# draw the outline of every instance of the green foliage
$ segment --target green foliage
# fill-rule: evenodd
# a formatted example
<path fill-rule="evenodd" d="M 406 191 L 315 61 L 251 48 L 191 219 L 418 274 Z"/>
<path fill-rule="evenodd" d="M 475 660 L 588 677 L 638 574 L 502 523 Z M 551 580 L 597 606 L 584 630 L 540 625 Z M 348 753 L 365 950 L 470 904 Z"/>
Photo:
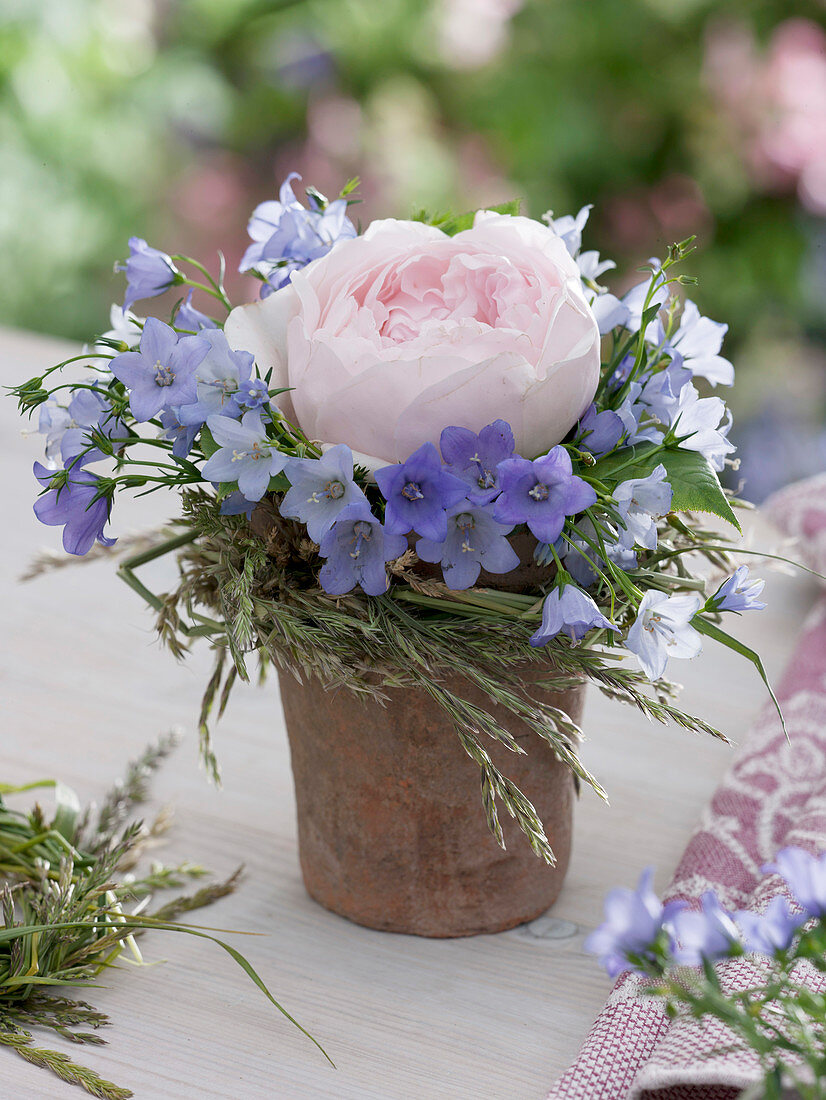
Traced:
<path fill-rule="evenodd" d="M 33 1028 L 46 1028 L 76 1044 L 104 1044 L 97 1030 L 111 1022 L 86 1002 L 61 994 L 65 987 L 93 986 L 102 971 L 110 968 L 125 950 L 142 963 L 136 938 L 150 928 L 209 939 L 229 954 L 253 982 L 288 1020 L 304 1031 L 276 1000 L 246 958 L 230 945 L 204 931 L 178 923 L 180 916 L 215 902 L 237 888 L 240 869 L 224 881 L 211 882 L 191 894 L 178 895 L 148 914 L 129 913 L 125 905 L 162 889 L 176 888 L 207 873 L 198 864 L 184 863 L 171 868 L 154 862 L 148 873 L 133 872 L 149 843 L 156 843 L 170 821 L 163 813 L 148 825 L 128 819 L 147 798 L 149 778 L 174 747 L 177 740 L 171 735 L 161 738 L 129 765 L 125 777 L 105 795 L 98 811 L 82 809 L 73 791 L 53 779 L 16 787 L 3 784 L 0 805 L 0 1043 L 30 1062 L 104 1100 L 122 1100 L 133 1095 L 61 1053 L 34 1045 Z M 5 797 L 39 787 L 53 788 L 57 807 L 50 822 L 38 804 L 26 813 L 8 807 Z"/>
<path fill-rule="evenodd" d="M 822 1100 L 826 1095 L 826 1047 L 823 1024 L 826 1019 L 826 997 L 806 988 L 803 966 L 811 966 L 822 974 L 825 969 L 826 928 L 822 917 L 805 925 L 786 949 L 779 950 L 771 957 L 754 953 L 742 958 L 742 949 L 736 945 L 730 950 L 740 969 L 736 981 L 726 983 L 710 960 L 697 969 L 676 965 L 667 947 L 651 952 L 647 958 L 637 960 L 649 979 L 642 985 L 642 993 L 664 999 L 667 1013 L 673 1019 L 683 1015 L 701 1021 L 711 1018 L 724 1023 L 738 1047 L 755 1052 L 763 1079 L 741 1095 L 756 1100 L 779 1100 L 793 1095 L 801 1100 Z M 724 1053 L 723 1049 L 711 1048 L 708 1054 Z"/>
<path fill-rule="evenodd" d="M 684 450 L 674 446 L 665 447 L 652 443 L 644 443 L 630 449 L 623 449 L 599 461 L 593 469 L 593 475 L 611 486 L 625 480 L 647 477 L 660 463 L 667 469 L 667 479 L 673 490 L 672 511 L 701 512 L 714 514 L 725 520 L 740 531 L 740 525 L 720 484 L 717 474 L 703 455 L 695 451 Z"/>

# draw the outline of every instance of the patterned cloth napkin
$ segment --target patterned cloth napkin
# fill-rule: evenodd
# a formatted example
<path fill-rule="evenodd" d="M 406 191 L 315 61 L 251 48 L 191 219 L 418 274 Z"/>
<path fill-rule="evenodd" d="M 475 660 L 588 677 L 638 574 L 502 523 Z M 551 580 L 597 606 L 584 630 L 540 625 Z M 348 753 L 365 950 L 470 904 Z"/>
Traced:
<path fill-rule="evenodd" d="M 826 599 L 823 595 L 809 617 L 778 692 L 790 735 L 787 742 L 775 710 L 767 705 L 705 811 L 677 869 L 665 899 L 682 899 L 696 907 L 703 892 L 713 889 L 725 907 L 761 910 L 784 886 L 776 875 L 764 875 L 761 869 L 782 847 L 794 845 L 818 854 L 826 847 Z M 743 1089 L 762 1079 L 757 1060 L 721 1023 L 684 1020 L 669 1021 L 659 1001 L 640 995 L 637 976 L 621 975 L 572 1067 L 552 1089 L 547 1100 L 734 1100 Z M 777 493 L 762 510 L 785 534 L 800 537 L 806 563 L 820 572 L 826 572 L 826 475 Z M 747 960 L 734 960 L 719 967 L 723 984 L 734 988 L 751 983 L 755 974 Z M 811 968 L 799 976 L 815 991 L 824 991 L 826 981 Z"/>

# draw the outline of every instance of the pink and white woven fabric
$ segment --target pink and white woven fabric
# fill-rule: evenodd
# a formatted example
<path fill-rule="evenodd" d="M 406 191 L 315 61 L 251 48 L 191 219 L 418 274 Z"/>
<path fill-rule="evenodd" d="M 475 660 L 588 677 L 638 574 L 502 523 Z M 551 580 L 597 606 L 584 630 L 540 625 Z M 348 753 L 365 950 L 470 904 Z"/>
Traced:
<path fill-rule="evenodd" d="M 795 845 L 820 854 L 826 847 L 826 595 L 813 609 L 778 692 L 791 738 L 787 742 L 775 710 L 768 704 L 705 811 L 686 849 L 667 894 L 667 899 L 683 899 L 696 906 L 705 890 L 714 890 L 725 907 L 761 910 L 784 886 L 776 875 L 764 875 L 760 869 L 783 847 Z M 735 1100 L 742 1090 L 762 1079 L 757 1058 L 737 1044 L 732 1033 L 716 1022 L 669 1021 L 659 1001 L 640 995 L 637 977 L 621 976 L 572 1067 L 552 1088 L 547 1100 Z M 813 568 L 822 570 L 826 561 L 826 476 L 777 494 L 767 511 L 787 535 L 802 535 L 809 539 L 807 559 Z M 722 981 L 734 988 L 755 979 L 750 963 L 738 959 L 721 966 Z M 811 969 L 799 976 L 817 992 L 826 989 L 824 978 Z"/>

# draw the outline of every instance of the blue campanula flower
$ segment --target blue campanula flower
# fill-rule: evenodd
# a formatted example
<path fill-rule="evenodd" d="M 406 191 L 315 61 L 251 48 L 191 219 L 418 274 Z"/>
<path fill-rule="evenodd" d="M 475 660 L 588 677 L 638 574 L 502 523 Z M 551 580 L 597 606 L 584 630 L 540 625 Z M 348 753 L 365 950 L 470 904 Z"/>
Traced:
<path fill-rule="evenodd" d="M 617 631 L 617 627 L 604 616 L 590 596 L 572 584 L 566 583 L 561 587 L 554 588 L 546 597 L 543 606 L 541 625 L 529 640 L 532 647 L 541 647 L 562 632 L 569 637 L 574 644 L 578 644 L 589 631 L 596 628 Z"/>
<path fill-rule="evenodd" d="M 699 311 L 692 301 L 686 299 L 680 321 L 679 329 L 668 338 L 668 347 L 675 349 L 680 355 L 693 376 L 703 377 L 713 385 L 732 385 L 734 380 L 734 366 L 719 354 L 723 340 L 728 330 L 728 324 L 716 322 L 700 315 Z"/>
<path fill-rule="evenodd" d="M 220 415 L 210 416 L 207 421 L 208 428 L 219 447 L 209 458 L 202 469 L 202 474 L 206 480 L 220 483 L 237 482 L 240 491 L 248 501 L 258 501 L 268 489 L 270 478 L 281 472 L 290 457 L 279 451 L 268 438 L 259 409 L 245 413 L 240 423 L 228 417 Z"/>
<path fill-rule="evenodd" d="M 576 257 L 580 251 L 582 242 L 582 232 L 589 218 L 590 213 L 593 208 L 593 204 L 589 204 L 582 207 L 576 215 L 564 215 L 554 219 L 552 211 L 548 211 L 543 215 L 542 219 L 562 240 L 571 256 Z"/>
<path fill-rule="evenodd" d="M 197 398 L 193 403 L 182 405 L 179 409 L 180 421 L 185 424 L 202 424 L 212 415 L 222 415 L 236 418 L 241 415 L 237 395 L 240 385 L 250 379 L 254 358 L 250 353 L 231 349 L 223 331 L 217 328 L 202 330 L 198 338 L 208 344 L 208 351 L 196 367 Z"/>
<path fill-rule="evenodd" d="M 674 959 L 679 965 L 698 966 L 705 960 L 712 961 L 729 956 L 741 943 L 741 935 L 730 913 L 723 908 L 715 894 L 709 891 L 702 895 L 700 911 L 683 909 L 673 914 L 671 918 L 672 932 L 675 940 Z"/>
<path fill-rule="evenodd" d="M 644 442 L 661 442 L 663 431 L 661 426 L 650 419 L 652 411 L 641 399 L 643 386 L 640 382 L 636 381 L 630 383 L 627 393 L 616 412 L 623 425 L 625 435 L 624 442 L 628 447 Z"/>
<path fill-rule="evenodd" d="M 572 516 L 593 505 L 597 498 L 595 491 L 580 477 L 573 475 L 570 456 L 562 446 L 556 446 L 546 455 L 531 462 L 517 455 L 501 463 L 499 470 L 502 493 L 494 504 L 494 518 L 505 524 L 525 523 L 540 542 L 553 544 L 562 532 L 566 516 Z"/>
<path fill-rule="evenodd" d="M 124 264 L 116 265 L 116 270 L 126 272 L 127 288 L 123 306 L 124 311 L 130 309 L 135 301 L 154 297 L 160 295 L 170 286 L 183 281 L 183 277 L 167 254 L 149 246 L 145 240 L 133 236 L 129 241 L 130 255 Z"/>
<path fill-rule="evenodd" d="M 580 419 L 574 439 L 575 445 L 599 458 L 612 451 L 619 443 L 624 433 L 625 429 L 622 419 L 614 412 L 608 409 L 598 413 L 596 405 L 592 403 Z"/>
<path fill-rule="evenodd" d="M 83 466 L 101 459 L 105 456 L 100 449 L 91 446 L 91 430 L 95 429 L 108 438 L 125 438 L 127 430 L 123 422 L 115 418 L 104 391 L 89 387 L 93 382 L 73 390 L 68 406 L 61 406 L 52 398 L 41 406 L 38 431 L 46 434 L 46 456 L 49 461 L 54 461 L 59 453 L 64 466 Z"/>
<path fill-rule="evenodd" d="M 319 574 L 319 581 L 326 592 L 337 595 L 347 593 L 358 584 L 367 595 L 380 595 L 388 589 L 385 563 L 402 555 L 409 548 L 405 536 L 387 531 L 364 504 L 356 503 L 347 506 L 321 541 L 319 554 L 327 559 Z"/>
<path fill-rule="evenodd" d="M 281 186 L 279 199 L 262 203 L 255 209 L 248 225 L 248 232 L 253 242 L 247 249 L 238 268 L 242 272 L 254 269 L 266 279 L 260 294 L 264 297 L 288 284 L 293 271 L 326 254 L 337 241 L 356 237 L 356 228 L 346 215 L 347 203 L 345 199 L 328 202 L 314 192 L 308 192 L 309 209 L 299 204 L 292 190 L 292 180 L 302 178 L 296 173 L 291 173 Z"/>
<path fill-rule="evenodd" d="M 592 287 L 596 286 L 599 277 L 607 271 L 617 267 L 614 261 L 601 259 L 599 252 L 595 250 L 589 250 L 584 252 L 578 252 L 575 258 L 583 282 Z"/>
<path fill-rule="evenodd" d="M 264 380 L 256 378 L 242 381 L 234 397 L 234 401 L 240 411 L 245 411 L 260 408 L 269 402 L 269 390 Z"/>
<path fill-rule="evenodd" d="M 210 317 L 193 306 L 192 301 L 193 292 L 190 288 L 187 296 L 181 304 L 175 316 L 174 323 L 175 328 L 194 334 L 204 329 L 218 328 L 217 323 Z"/>
<path fill-rule="evenodd" d="M 163 410 L 193 403 L 197 398 L 196 368 L 211 348 L 203 336 L 178 336 L 172 328 L 155 318 L 148 318 L 141 337 L 139 351 L 122 353 L 111 360 L 111 371 L 130 391 L 130 408 L 137 422 L 145 422 Z"/>
<path fill-rule="evenodd" d="M 726 438 L 731 426 L 731 418 L 722 399 L 718 397 L 701 398 L 692 383 L 686 383 L 680 392 L 678 402 L 671 416 L 671 430 L 680 448 L 699 452 L 704 455 L 717 471 L 723 469 L 725 456 L 736 449 Z"/>
<path fill-rule="evenodd" d="M 674 912 L 672 907 L 664 908 L 652 887 L 654 868 L 647 868 L 641 875 L 637 889 L 619 888 L 610 891 L 604 902 L 605 921 L 583 941 L 585 951 L 597 955 L 602 966 L 613 979 L 626 970 L 639 970 L 646 957 L 653 960 L 652 949 L 663 931 L 664 921 Z"/>
<path fill-rule="evenodd" d="M 801 848 L 795 847 L 787 847 L 778 852 L 773 862 L 764 866 L 762 871 L 777 873 L 785 880 L 792 894 L 809 916 L 822 918 L 826 916 L 826 852 L 816 856 Z"/>
<path fill-rule="evenodd" d="M 765 610 L 766 604 L 758 599 L 766 583 L 761 579 L 749 580 L 749 570 L 747 566 L 741 564 L 735 571 L 720 587 L 707 603 L 707 610 L 712 611 L 720 611 L 741 612 L 747 610 Z"/>
<path fill-rule="evenodd" d="M 497 465 L 513 455 L 515 446 L 513 434 L 509 424 L 503 420 L 497 420 L 481 429 L 478 435 L 467 428 L 453 426 L 443 429 L 440 440 L 440 448 L 447 470 L 468 485 L 467 498 L 474 504 L 481 505 L 491 502 L 500 492 Z"/>
<path fill-rule="evenodd" d="M 513 528 L 496 522 L 489 510 L 461 501 L 447 511 L 447 537 L 443 542 L 423 538 L 416 543 L 416 552 L 421 560 L 441 564 L 444 579 L 449 589 L 460 590 L 471 587 L 476 581 L 482 568 L 491 573 L 500 574 L 508 573 L 519 565 L 519 558 L 506 537 Z"/>
<path fill-rule="evenodd" d="M 403 463 L 382 468 L 375 472 L 375 478 L 387 503 L 385 522 L 388 533 L 404 534 L 412 530 L 427 539 L 442 543 L 447 536 L 447 523 L 446 510 L 464 499 L 467 491 L 466 483 L 444 469 L 441 465 L 438 451 L 432 443 L 424 443 Z"/>
<path fill-rule="evenodd" d="M 110 329 L 102 334 L 102 337 L 114 342 L 118 342 L 122 345 L 121 350 L 130 350 L 138 345 L 144 323 L 143 319 L 138 317 L 128 309 L 115 303 L 110 306 Z M 106 351 L 107 346 L 97 343 L 96 347 Z"/>
<path fill-rule="evenodd" d="M 101 481 L 99 477 L 85 469 L 75 469 L 64 471 L 49 470 L 39 463 L 34 463 L 34 473 L 41 485 L 49 490 L 35 501 L 34 511 L 38 519 L 46 525 L 63 526 L 62 542 L 67 553 L 81 556 L 86 554 L 97 541 L 106 546 L 112 546 L 116 540 L 103 535 L 103 530 L 109 518 L 111 501 L 108 496 L 104 495 L 95 500 Z"/>
<path fill-rule="evenodd" d="M 250 501 L 238 490 L 229 493 L 221 502 L 219 508 L 220 515 L 238 515 L 245 514 L 249 519 L 256 505 L 256 501 Z"/>
<path fill-rule="evenodd" d="M 612 494 L 624 528 L 620 533 L 620 541 L 629 548 L 638 545 L 653 551 L 657 545 L 657 518 L 666 515 L 670 509 L 673 493 L 672 489 L 666 480 L 667 471 L 661 463 L 645 478 L 627 480 L 617 485 Z"/>
<path fill-rule="evenodd" d="M 48 461 L 55 462 L 60 453 L 63 435 L 71 423 L 71 417 L 66 407 L 59 404 L 54 397 L 51 397 L 40 406 L 37 432 L 46 436 L 45 454 Z"/>
<path fill-rule="evenodd" d="M 635 622 L 628 631 L 625 646 L 637 656 L 643 670 L 650 680 L 656 680 L 664 671 L 669 657 L 680 658 L 691 658 L 697 655 L 702 647 L 701 636 L 691 624 L 694 615 L 699 611 L 702 601 L 697 594 L 668 596 L 662 592 L 650 589 L 642 599 Z"/>
<path fill-rule="evenodd" d="M 624 327 L 628 324 L 630 315 L 628 307 L 614 295 L 609 292 L 596 295 L 591 303 L 591 308 L 597 321 L 599 331 L 601 335 L 605 335 L 618 327 Z"/>
<path fill-rule="evenodd" d="M 160 418 L 162 429 L 161 438 L 173 442 L 172 453 L 175 457 L 183 458 L 187 457 L 200 430 L 200 424 L 182 424 L 178 410 L 174 409 L 165 409 L 161 414 Z"/>
<path fill-rule="evenodd" d="M 787 898 L 779 895 L 771 899 L 763 912 L 759 914 L 749 910 L 738 910 L 732 915 L 741 932 L 743 948 L 746 953 L 756 953 L 771 956 L 788 948 L 799 928 L 807 919 L 805 914 L 793 910 Z"/>
<path fill-rule="evenodd" d="M 319 543 L 344 509 L 354 503 L 370 509 L 366 497 L 353 479 L 353 455 L 348 445 L 340 444 L 331 448 L 319 459 L 290 459 L 283 470 L 291 486 L 285 495 L 279 509 L 282 516 L 305 522 L 310 538 Z"/>
<path fill-rule="evenodd" d="M 567 570 L 576 582 L 585 587 L 592 585 L 597 579 L 596 568 L 605 572 L 605 561 L 592 547 L 598 544 L 596 530 L 591 520 L 585 518 L 572 528 L 569 542 L 564 538 L 559 540 L 556 548 Z M 603 522 L 603 542 L 606 558 L 613 564 L 625 571 L 636 569 L 638 564 L 636 552 L 620 542 L 616 531 L 608 524 Z M 611 534 L 606 542 L 605 531 Z"/>
<path fill-rule="evenodd" d="M 691 380 L 692 374 L 683 363 L 682 357 L 677 352 L 667 366 L 650 374 L 643 380 L 638 399 L 644 405 L 664 424 L 670 424 L 678 406 L 682 389 Z"/>

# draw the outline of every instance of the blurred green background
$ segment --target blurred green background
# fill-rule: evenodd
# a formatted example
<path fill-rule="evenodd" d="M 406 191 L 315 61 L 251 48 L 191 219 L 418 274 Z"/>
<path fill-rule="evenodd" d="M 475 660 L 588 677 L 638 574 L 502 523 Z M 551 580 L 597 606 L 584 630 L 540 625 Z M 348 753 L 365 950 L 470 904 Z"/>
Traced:
<path fill-rule="evenodd" d="M 702 312 L 731 325 L 724 350 L 738 367 L 733 438 L 742 448 L 748 495 L 758 500 L 779 483 L 826 466 L 826 14 L 823 1 L 752 0 L 107 0 L 0 0 L 0 323 L 83 339 L 108 327 L 108 304 L 122 298 L 123 282 L 111 269 L 132 233 L 169 252 L 184 252 L 211 263 L 220 247 L 234 270 L 245 247 L 247 214 L 293 169 L 321 190 L 334 195 L 350 175 L 362 176 L 360 217 L 406 216 L 416 207 L 463 209 L 520 195 L 529 214 L 574 212 L 585 203 L 596 204 L 584 243 L 619 261 L 618 287 L 635 280 L 635 266 L 674 240 L 697 232 L 700 248 L 687 267 L 701 279 L 694 296 Z M 236 299 L 254 296 L 254 284 L 235 274 L 228 285 Z"/>

